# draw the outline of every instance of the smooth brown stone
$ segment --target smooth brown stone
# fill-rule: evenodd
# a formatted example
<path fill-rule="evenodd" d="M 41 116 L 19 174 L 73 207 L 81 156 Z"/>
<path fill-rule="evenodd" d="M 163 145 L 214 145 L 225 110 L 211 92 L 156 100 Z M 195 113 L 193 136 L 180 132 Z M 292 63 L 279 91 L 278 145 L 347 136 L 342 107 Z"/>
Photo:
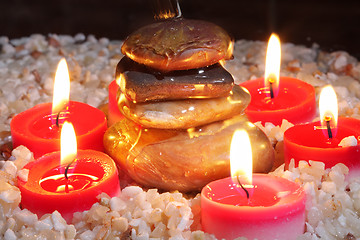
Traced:
<path fill-rule="evenodd" d="M 190 130 L 180 130 L 146 129 L 127 119 L 126 118 L 110 127 L 106 132 L 104 138 L 104 145 L 107 153 L 111 156 L 121 169 L 125 170 L 131 178 L 143 186 L 159 188 L 167 191 L 178 190 L 183 192 L 198 191 L 208 183 L 214 180 L 226 177 L 230 175 L 229 157 L 231 139 L 235 130 L 240 129 L 245 129 L 249 135 L 252 147 L 254 172 L 267 173 L 272 167 L 274 159 L 274 150 L 266 135 L 252 123 L 248 121 L 245 115 L 240 115 L 230 119 L 210 124 L 202 127 Z"/>
<path fill-rule="evenodd" d="M 122 53 L 137 62 L 162 71 L 184 70 L 208 66 L 216 63 L 223 59 L 229 59 L 232 57 L 233 45 L 233 41 L 226 31 L 220 27 L 212 23 L 199 20 L 191 20 L 180 18 L 166 19 L 168 20 L 159 21 L 141 28 L 129 35 L 123 44 L 121 49 Z"/>
<path fill-rule="evenodd" d="M 145 127 L 151 128 L 172 129 L 184 129 L 201 126 L 209 123 L 226 119 L 242 113 L 246 108 L 250 102 L 250 95 L 247 90 L 235 84 L 231 93 L 226 97 L 207 99 L 192 99 L 156 102 L 136 103 L 129 101 L 121 92 L 118 98 L 118 104 L 120 112 L 126 117 L 139 124 Z"/>
<path fill-rule="evenodd" d="M 234 81 L 232 75 L 223 68 L 219 63 L 206 67 L 188 70 L 167 72 L 166 73 L 157 71 L 153 69 L 149 68 L 142 64 L 139 64 L 124 56 L 119 62 L 116 69 L 116 76 L 122 92 L 128 98 L 133 101 L 142 102 L 157 100 L 169 100 L 195 98 L 214 98 L 227 96 L 232 89 Z"/>

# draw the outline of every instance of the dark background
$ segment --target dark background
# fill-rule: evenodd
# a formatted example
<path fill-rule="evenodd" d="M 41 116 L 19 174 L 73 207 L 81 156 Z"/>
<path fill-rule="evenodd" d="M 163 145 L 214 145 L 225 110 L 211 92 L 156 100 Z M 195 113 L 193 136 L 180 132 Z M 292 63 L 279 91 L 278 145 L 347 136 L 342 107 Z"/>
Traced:
<path fill-rule="evenodd" d="M 294 1 L 276 0 L 179 0 L 183 16 L 187 18 L 208 20 L 222 26 L 237 39 L 243 39 L 267 41 L 271 32 L 276 31 L 280 36 L 282 42 L 289 42 L 310 46 L 314 43 L 318 43 L 322 49 L 327 51 L 344 50 L 360 59 L 360 0 L 298 0 Z M 93 34 L 97 37 L 107 37 L 111 39 L 123 39 L 134 30 L 153 21 L 153 12 L 152 4 L 154 0 L 60 0 L 56 1 L 48 0 L 0 0 L 0 34 L 13 38 L 27 36 L 33 33 L 47 34 L 51 33 L 76 35 L 76 33 Z"/>

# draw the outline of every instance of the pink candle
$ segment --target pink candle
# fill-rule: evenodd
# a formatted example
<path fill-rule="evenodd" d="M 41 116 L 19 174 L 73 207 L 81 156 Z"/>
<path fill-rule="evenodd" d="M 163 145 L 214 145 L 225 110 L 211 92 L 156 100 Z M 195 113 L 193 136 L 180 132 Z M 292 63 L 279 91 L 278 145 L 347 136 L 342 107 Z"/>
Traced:
<path fill-rule="evenodd" d="M 201 214 L 202 226 L 204 231 L 214 235 L 219 239 L 234 239 L 240 237 L 245 237 L 249 239 L 268 240 L 276 239 L 279 240 L 294 240 L 303 233 L 305 225 L 305 193 L 302 187 L 295 183 L 283 178 L 262 174 L 252 174 L 252 151 L 250 141 L 247 133 L 243 130 L 236 130 L 233 136 L 230 149 L 230 159 L 231 177 L 215 181 L 210 183 L 203 188 L 201 194 Z"/>
<path fill-rule="evenodd" d="M 257 239 L 261 240 L 268 239 L 288 240 L 295 239 L 304 232 L 305 220 L 305 192 L 299 185 L 295 183 L 282 178 L 261 174 L 253 174 L 253 180 L 254 190 L 248 201 L 245 194 L 233 182 L 231 177 L 212 182 L 203 188 L 201 195 L 201 214 L 203 231 L 213 234 L 218 238 L 232 239 L 243 236 L 249 239 Z"/>

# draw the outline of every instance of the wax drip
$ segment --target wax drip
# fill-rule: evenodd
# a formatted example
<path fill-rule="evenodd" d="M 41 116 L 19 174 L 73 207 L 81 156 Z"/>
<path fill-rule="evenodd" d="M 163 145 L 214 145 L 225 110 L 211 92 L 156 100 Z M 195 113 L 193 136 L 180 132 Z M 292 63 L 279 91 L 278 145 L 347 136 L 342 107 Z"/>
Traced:
<path fill-rule="evenodd" d="M 241 183 L 238 175 L 237 174 L 237 179 L 238 183 L 243 190 L 245 191 L 247 198 L 248 200 L 250 196 L 248 191 Z"/>
<path fill-rule="evenodd" d="M 326 123 L 327 128 L 328 136 L 330 139 L 333 138 L 333 137 L 330 124 L 331 118 L 331 117 L 326 116 L 324 119 Z"/>
<path fill-rule="evenodd" d="M 270 84 L 270 96 L 272 100 L 274 97 L 273 84 L 275 83 L 274 79 L 270 78 L 268 79 L 270 80 L 268 80 Z"/>

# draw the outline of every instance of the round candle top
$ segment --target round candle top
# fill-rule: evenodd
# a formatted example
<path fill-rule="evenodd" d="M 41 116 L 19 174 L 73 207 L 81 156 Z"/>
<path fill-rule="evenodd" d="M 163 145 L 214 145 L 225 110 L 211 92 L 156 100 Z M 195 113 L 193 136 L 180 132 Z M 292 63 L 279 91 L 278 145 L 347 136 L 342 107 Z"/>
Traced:
<path fill-rule="evenodd" d="M 98 201 L 96 197 L 101 193 L 104 192 L 111 196 L 116 196 L 120 191 L 117 168 L 112 159 L 104 153 L 92 150 L 79 150 L 77 154 L 77 161 L 73 163 L 68 172 L 68 179 L 66 179 L 64 174 L 66 165 L 60 165 L 60 152 L 48 153 L 37 160 L 26 165 L 24 168 L 29 169 L 29 173 L 27 183 L 18 178 L 19 187 L 21 191 L 22 197 L 21 203 L 23 207 L 41 216 L 46 213 L 51 213 L 56 210 L 60 212 L 65 219 L 71 219 L 74 212 L 88 210 L 94 203 Z"/>
<path fill-rule="evenodd" d="M 285 179 L 263 174 L 253 174 L 253 183 L 254 187 L 252 196 L 248 199 L 241 188 L 234 184 L 231 177 L 215 181 L 208 184 L 201 192 L 201 208 L 202 226 L 204 231 L 214 235 L 219 239 L 234 239 L 240 237 L 246 237 L 249 239 L 255 239 L 263 240 L 274 239 L 285 240 L 294 239 L 303 233 L 305 224 L 305 193 L 302 187 L 295 183 Z"/>
<path fill-rule="evenodd" d="M 262 78 L 244 82 L 240 85 L 248 89 L 251 95 L 251 101 L 245 112 L 252 122 L 262 121 L 263 123 L 267 122 L 271 122 L 276 125 L 281 125 L 282 119 L 286 119 L 294 124 L 308 122 L 314 119 L 316 115 L 316 108 L 315 91 L 313 86 L 298 79 L 287 77 L 281 77 L 280 80 L 278 92 L 276 97 L 272 98 L 268 97 L 268 91 L 264 87 L 264 79 Z"/>
<path fill-rule="evenodd" d="M 266 122 L 270 122 L 276 125 L 281 125 L 283 118 L 294 124 L 299 123 L 309 122 L 314 119 L 316 112 L 315 92 L 314 87 L 298 79 L 286 77 L 280 77 L 281 49 L 280 39 L 276 34 L 272 34 L 269 40 L 266 55 L 265 73 L 264 78 L 248 81 L 241 84 L 241 85 L 249 90 L 251 97 L 251 101 L 245 112 L 252 122 L 262 121 L 263 125 Z"/>
<path fill-rule="evenodd" d="M 11 131 L 14 148 L 20 145 L 24 145 L 27 147 L 33 152 L 35 157 L 39 157 L 46 153 L 59 150 L 60 146 L 60 128 L 54 124 L 52 112 L 52 103 L 43 103 L 45 104 L 40 104 L 17 115 L 11 120 Z M 68 107 L 67 113 L 65 115 L 66 120 L 73 124 L 77 135 L 77 140 L 79 149 L 92 149 L 102 151 L 104 150 L 102 139 L 107 128 L 107 124 L 105 114 L 100 110 L 80 102 L 70 101 Z"/>
<path fill-rule="evenodd" d="M 304 208 L 305 192 L 298 184 L 285 179 L 269 175 L 261 174 L 253 174 L 253 185 L 254 187 L 252 196 L 248 199 L 242 189 L 234 184 L 231 177 L 211 182 L 202 190 L 201 195 L 207 199 L 203 201 L 212 201 L 212 204 L 219 205 L 223 205 L 221 215 L 229 213 L 231 218 L 237 219 L 245 217 L 235 213 L 237 211 L 246 211 L 249 215 L 245 218 L 250 219 L 257 219 L 260 217 L 255 214 L 261 214 L 262 219 L 272 218 L 275 216 L 283 216 L 292 213 L 295 206 L 296 212 L 303 208 Z"/>
<path fill-rule="evenodd" d="M 340 117 L 338 121 L 337 134 L 333 138 L 329 138 L 324 132 L 320 122 L 308 123 L 310 124 L 297 125 L 290 128 L 284 133 L 284 146 L 285 166 L 287 167 L 291 159 L 294 158 L 296 166 L 300 160 L 312 160 L 324 162 L 326 168 L 332 167 L 338 163 L 343 163 L 351 169 L 353 167 L 360 168 L 360 144 L 359 146 L 360 138 L 360 120 L 349 118 Z M 342 147 L 338 145 L 342 139 L 353 135 L 357 140 L 358 144 L 355 146 Z"/>

